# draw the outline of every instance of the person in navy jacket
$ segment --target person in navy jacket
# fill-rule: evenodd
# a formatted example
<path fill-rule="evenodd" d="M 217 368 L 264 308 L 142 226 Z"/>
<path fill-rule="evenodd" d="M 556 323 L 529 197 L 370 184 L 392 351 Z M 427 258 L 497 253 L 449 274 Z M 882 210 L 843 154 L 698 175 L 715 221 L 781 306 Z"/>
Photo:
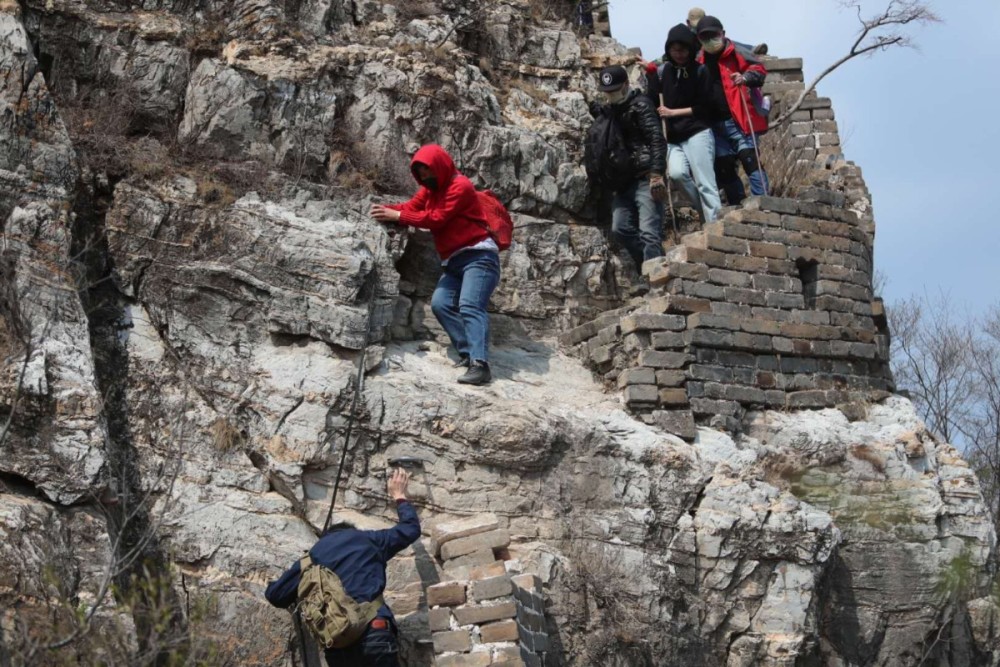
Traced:
<path fill-rule="evenodd" d="M 333 524 L 319 541 L 308 551 L 313 562 L 330 569 L 340 578 L 346 593 L 359 602 L 369 602 L 382 594 L 386 586 L 386 567 L 389 560 L 420 537 L 420 526 L 417 513 L 405 496 L 410 474 L 397 468 L 388 480 L 388 492 L 397 504 L 398 522 L 394 527 L 382 530 L 359 530 L 347 522 Z M 398 667 L 398 647 L 394 617 L 388 606 L 383 604 L 363 636 L 356 644 L 340 649 L 326 650 L 326 661 L 332 667 Z M 299 562 L 297 561 L 266 588 L 265 596 L 272 605 L 287 609 L 297 601 L 297 592 L 301 574 Z"/>

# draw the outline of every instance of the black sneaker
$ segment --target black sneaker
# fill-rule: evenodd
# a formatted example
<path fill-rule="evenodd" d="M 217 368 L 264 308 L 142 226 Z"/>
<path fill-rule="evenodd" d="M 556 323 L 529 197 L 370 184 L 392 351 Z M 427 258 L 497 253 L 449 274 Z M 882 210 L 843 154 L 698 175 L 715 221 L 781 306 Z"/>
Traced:
<path fill-rule="evenodd" d="M 461 355 L 459 360 L 453 364 L 453 368 L 463 368 L 461 367 L 468 368 L 470 365 L 470 359 L 468 355 Z"/>
<path fill-rule="evenodd" d="M 474 385 L 483 385 L 491 381 L 491 372 L 487 363 L 480 361 L 473 362 L 465 374 L 458 378 L 458 383 Z"/>

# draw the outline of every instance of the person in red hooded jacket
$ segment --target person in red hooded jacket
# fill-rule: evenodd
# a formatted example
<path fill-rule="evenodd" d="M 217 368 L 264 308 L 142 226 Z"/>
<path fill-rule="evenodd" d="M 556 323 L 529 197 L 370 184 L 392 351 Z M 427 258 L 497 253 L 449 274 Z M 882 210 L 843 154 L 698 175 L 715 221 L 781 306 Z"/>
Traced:
<path fill-rule="evenodd" d="M 490 297 L 500 278 L 499 248 L 489 232 L 486 219 L 473 184 L 457 170 L 451 157 L 441 146 L 430 144 L 420 148 L 411 160 L 411 172 L 421 187 L 413 198 L 404 204 L 392 205 L 373 204 L 370 214 L 375 220 L 430 230 L 442 263 L 442 273 L 432 297 L 432 310 L 447 333 L 460 357 L 456 367 L 467 367 L 467 372 L 457 379 L 460 383 L 478 385 L 488 383 L 491 379 L 488 357 L 489 327 L 488 305 Z"/>
<path fill-rule="evenodd" d="M 753 195 L 766 195 L 769 190 L 768 176 L 759 161 L 756 136 L 768 130 L 768 119 L 755 106 L 749 90 L 763 86 L 767 73 L 766 69 L 751 52 L 740 47 L 727 38 L 721 20 L 712 16 L 706 16 L 698 22 L 697 30 L 702 49 L 697 61 L 705 65 L 711 84 L 715 121 L 713 126 L 716 148 L 716 174 L 718 187 L 725 192 L 729 205 L 738 205 L 745 197 L 745 188 L 737 173 L 737 160 L 747 174 Z"/>

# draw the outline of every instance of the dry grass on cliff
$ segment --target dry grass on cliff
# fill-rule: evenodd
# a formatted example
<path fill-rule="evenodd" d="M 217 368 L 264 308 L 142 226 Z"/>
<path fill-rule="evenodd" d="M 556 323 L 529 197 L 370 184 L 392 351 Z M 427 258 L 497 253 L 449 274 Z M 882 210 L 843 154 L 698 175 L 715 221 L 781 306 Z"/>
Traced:
<path fill-rule="evenodd" d="M 777 197 L 794 197 L 799 189 L 808 184 L 810 174 L 815 170 L 815 161 L 803 159 L 801 150 L 793 147 L 791 134 L 783 127 L 758 138 L 761 162 L 767 173 L 770 185 L 770 195 Z"/>

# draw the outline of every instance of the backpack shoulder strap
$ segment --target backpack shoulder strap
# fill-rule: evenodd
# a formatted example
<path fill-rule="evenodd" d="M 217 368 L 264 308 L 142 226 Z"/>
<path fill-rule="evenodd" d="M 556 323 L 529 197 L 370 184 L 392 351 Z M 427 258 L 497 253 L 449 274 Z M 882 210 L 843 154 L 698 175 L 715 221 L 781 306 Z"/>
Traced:
<path fill-rule="evenodd" d="M 364 603 L 359 603 L 359 608 L 361 613 L 361 617 L 366 624 L 370 622 L 375 618 L 380 607 L 385 603 L 382 595 L 379 595 L 378 597 L 371 601 Z"/>

